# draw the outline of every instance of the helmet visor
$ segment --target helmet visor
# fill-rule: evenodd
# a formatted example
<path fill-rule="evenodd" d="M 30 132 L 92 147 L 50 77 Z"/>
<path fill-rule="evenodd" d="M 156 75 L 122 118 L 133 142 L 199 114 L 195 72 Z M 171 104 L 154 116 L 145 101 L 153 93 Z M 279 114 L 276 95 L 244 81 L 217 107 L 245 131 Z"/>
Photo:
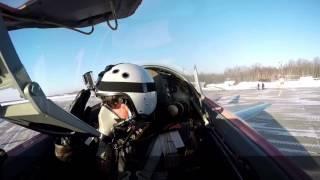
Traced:
<path fill-rule="evenodd" d="M 101 99 L 103 104 L 106 105 L 111 106 L 111 107 L 115 105 L 122 104 L 124 101 L 124 97 L 119 95 L 115 95 L 111 96 L 102 96 Z"/>

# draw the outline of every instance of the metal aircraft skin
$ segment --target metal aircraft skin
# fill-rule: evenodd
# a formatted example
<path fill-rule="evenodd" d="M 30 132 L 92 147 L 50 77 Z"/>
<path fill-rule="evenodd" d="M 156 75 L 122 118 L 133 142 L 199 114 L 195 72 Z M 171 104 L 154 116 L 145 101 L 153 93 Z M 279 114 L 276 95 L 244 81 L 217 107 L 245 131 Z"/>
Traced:
<path fill-rule="evenodd" d="M 169 67 L 156 65 L 147 65 L 143 66 L 154 78 L 158 100 L 157 106 L 152 121 L 145 122 L 138 118 L 118 125 L 115 129 L 121 131 L 121 136 L 114 136 L 110 144 L 103 144 L 105 137 L 98 129 L 96 117 L 101 108 L 99 103 L 88 108 L 86 105 L 94 87 L 82 90 L 76 98 L 70 112 L 65 111 L 48 98 L 37 83 L 32 81 L 19 58 L 8 34 L 8 30 L 13 30 L 32 27 L 49 28 L 63 27 L 86 34 L 93 33 L 82 31 L 76 28 L 91 26 L 106 21 L 112 30 L 117 29 L 117 19 L 127 17 L 133 14 L 140 4 L 141 0 L 104 1 L 96 0 L 89 1 L 79 0 L 46 0 L 38 1 L 29 1 L 18 9 L 12 8 L 0 3 L 0 89 L 16 88 L 25 101 L 4 104 L 0 105 L 0 118 L 42 133 L 28 141 L 7 152 L 0 151 L 0 179 L 66 179 L 77 177 L 95 179 L 105 178 L 116 179 L 168 179 L 173 178 L 200 179 L 220 177 L 224 179 L 310 179 L 306 173 L 293 164 L 261 136 L 248 126 L 242 119 L 253 118 L 270 105 L 264 103 L 232 113 L 206 97 L 201 88 L 196 67 L 194 73 L 194 77 L 196 81 L 194 86 L 179 72 Z M 179 113 L 172 117 L 170 107 L 176 105 Z M 98 158 L 99 151 L 110 152 L 110 156 L 103 153 Z M 115 20 L 115 26 L 110 25 L 109 20 Z M 240 96 L 235 98 L 234 102 L 239 101 Z M 99 161 L 97 166 L 97 157 Z"/>

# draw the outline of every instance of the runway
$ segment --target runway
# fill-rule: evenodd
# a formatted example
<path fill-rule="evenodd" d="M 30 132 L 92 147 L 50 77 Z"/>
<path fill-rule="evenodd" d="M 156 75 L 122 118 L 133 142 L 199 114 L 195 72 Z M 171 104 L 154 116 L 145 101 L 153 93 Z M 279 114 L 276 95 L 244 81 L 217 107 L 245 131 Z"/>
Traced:
<path fill-rule="evenodd" d="M 299 166 L 314 179 L 320 178 L 320 88 L 294 88 L 290 89 L 279 89 L 251 90 L 223 91 L 214 91 L 206 92 L 206 95 L 220 104 L 229 110 L 235 112 L 240 109 L 261 103 L 271 103 L 271 106 L 257 116 L 250 119 L 244 120 L 245 122 L 264 137 L 286 156 Z"/>
<path fill-rule="evenodd" d="M 275 89 L 255 90 L 219 91 L 214 91 L 206 92 L 206 95 L 231 111 L 235 111 L 257 104 L 264 102 L 271 103 L 271 106 L 254 118 L 245 121 L 250 125 L 250 126 L 266 138 L 270 142 L 277 147 L 285 154 L 289 156 L 304 155 L 309 154 L 315 156 L 320 154 L 320 89 L 316 88 L 310 88 L 306 89 L 283 89 L 279 90 Z M 1 134 L 0 139 L 0 148 L 7 150 L 9 150 L 18 144 L 32 137 L 37 133 L 19 126 L 16 126 L 6 121 L 0 120 L 0 130 Z M 50 98 L 61 107 L 67 110 L 75 96 L 76 95 L 70 95 Z M 234 97 L 239 96 L 238 99 Z"/>
<path fill-rule="evenodd" d="M 246 121 L 250 126 L 266 138 L 270 142 L 286 155 L 290 156 L 305 155 L 309 155 L 316 156 L 320 155 L 320 89 L 316 88 L 302 89 L 279 89 L 251 90 L 229 91 L 215 91 L 207 92 L 208 96 L 213 99 L 218 99 L 218 103 L 230 110 L 233 111 L 255 104 L 264 102 L 272 105 L 257 116 Z M 240 96 L 237 102 L 229 102 L 236 96 Z"/>
<path fill-rule="evenodd" d="M 6 150 L 4 151 L 9 151 L 9 150 L 26 141 L 34 136 L 38 134 L 38 132 L 33 131 L 17 125 L 11 123 L 0 118 L 0 148 Z M 71 105 L 76 96 L 76 94 L 67 94 L 65 95 L 56 96 L 52 97 L 48 97 L 48 99 L 52 100 L 54 102 L 59 106 L 64 109 L 68 111 L 70 109 L 70 105 Z M 88 103 L 89 107 L 100 102 L 96 97 L 91 97 Z"/>
<path fill-rule="evenodd" d="M 255 117 L 244 121 L 256 131 L 264 137 L 284 154 L 303 167 L 310 162 L 310 158 L 306 161 L 305 157 L 310 157 L 319 168 L 320 160 L 320 88 L 293 88 L 291 89 L 279 89 L 251 90 L 223 91 L 216 91 L 204 92 L 207 96 L 231 111 L 235 112 L 244 108 L 261 103 L 269 103 L 272 105 Z M 32 131 L 0 119 L 0 148 L 7 151 L 37 134 L 37 132 Z M 66 96 L 54 97 L 51 99 L 64 109 L 68 109 L 75 95 L 70 95 Z M 305 158 L 302 159 L 297 157 Z"/>

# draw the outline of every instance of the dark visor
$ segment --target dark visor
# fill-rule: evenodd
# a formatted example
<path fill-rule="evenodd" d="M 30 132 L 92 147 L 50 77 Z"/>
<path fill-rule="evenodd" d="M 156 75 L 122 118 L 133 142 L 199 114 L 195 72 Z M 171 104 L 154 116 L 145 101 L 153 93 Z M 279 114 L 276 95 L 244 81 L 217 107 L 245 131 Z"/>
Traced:
<path fill-rule="evenodd" d="M 97 89 L 103 91 L 122 92 L 132 92 L 143 93 L 155 91 L 155 83 L 139 83 L 121 82 L 101 82 L 97 85 Z"/>

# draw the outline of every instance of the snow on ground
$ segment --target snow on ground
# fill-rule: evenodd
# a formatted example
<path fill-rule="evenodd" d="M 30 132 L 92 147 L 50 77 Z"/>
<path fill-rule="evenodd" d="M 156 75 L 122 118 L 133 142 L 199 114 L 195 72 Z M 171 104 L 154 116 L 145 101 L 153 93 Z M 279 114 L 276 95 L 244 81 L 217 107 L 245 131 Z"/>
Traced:
<path fill-rule="evenodd" d="M 28 140 L 39 133 L 36 132 L 28 129 L 11 123 L 0 118 L 0 148 L 1 148 L 7 151 Z M 71 104 L 75 98 L 77 94 L 64 94 L 66 95 L 61 95 L 49 97 L 47 98 L 55 102 L 57 105 L 66 110 L 69 110 Z M 0 102 L 1 105 L 7 105 L 28 102 L 27 100 L 21 100 L 17 101 L 11 101 L 3 103 Z M 96 97 L 92 96 L 87 104 L 91 106 L 93 105 L 99 103 L 99 101 Z"/>
<path fill-rule="evenodd" d="M 0 148 L 5 150 L 7 151 L 28 140 L 34 136 L 38 134 L 38 132 L 13 124 L 0 118 Z M 62 95 L 58 96 L 48 97 L 48 99 L 50 99 L 60 106 L 61 107 L 65 109 L 68 109 L 71 103 L 74 99 L 76 97 L 76 93 L 71 95 Z M 27 102 L 27 100 L 20 100 L 18 101 L 11 101 L 3 103 L 0 104 L 2 105 L 6 105 L 22 103 Z"/>
<path fill-rule="evenodd" d="M 39 133 L 36 132 L 17 125 L 15 125 L 9 122 L 2 119 L 0 119 L 0 134 L 1 132 L 0 139 L 0 148 L 5 150 L 6 151 L 7 151 L 28 140 Z"/>
<path fill-rule="evenodd" d="M 293 88 L 303 88 L 320 87 L 320 80 L 316 80 L 311 77 L 302 77 L 298 80 L 284 81 L 285 80 L 281 79 L 277 81 L 268 82 L 264 82 L 265 88 L 270 89 L 277 89 L 282 88 L 280 89 Z M 260 84 L 260 89 L 261 87 L 261 82 L 257 81 L 247 82 L 246 81 L 236 84 L 235 85 L 233 81 L 226 81 L 226 82 L 218 84 L 208 84 L 202 89 L 207 90 L 240 90 L 253 89 L 257 89 L 257 86 L 259 82 Z"/>
<path fill-rule="evenodd" d="M 258 90 L 254 89 L 231 91 L 205 91 L 207 96 L 232 111 L 237 111 L 255 104 L 263 102 L 273 104 L 265 110 L 265 111 L 253 118 L 245 121 L 246 123 L 259 133 L 282 152 L 298 164 L 306 163 L 306 161 L 297 160 L 296 157 L 313 157 L 308 162 L 313 161 L 315 157 L 320 157 L 320 87 L 314 87 L 312 88 L 291 88 Z M 37 134 L 37 132 L 32 131 L 0 119 L 0 148 L 8 150 L 25 141 Z M 49 97 L 61 107 L 68 110 L 70 105 L 76 95 L 65 95 L 61 96 Z M 96 99 L 92 98 L 91 105 L 100 102 Z M 320 161 L 315 163 L 319 165 Z"/>

